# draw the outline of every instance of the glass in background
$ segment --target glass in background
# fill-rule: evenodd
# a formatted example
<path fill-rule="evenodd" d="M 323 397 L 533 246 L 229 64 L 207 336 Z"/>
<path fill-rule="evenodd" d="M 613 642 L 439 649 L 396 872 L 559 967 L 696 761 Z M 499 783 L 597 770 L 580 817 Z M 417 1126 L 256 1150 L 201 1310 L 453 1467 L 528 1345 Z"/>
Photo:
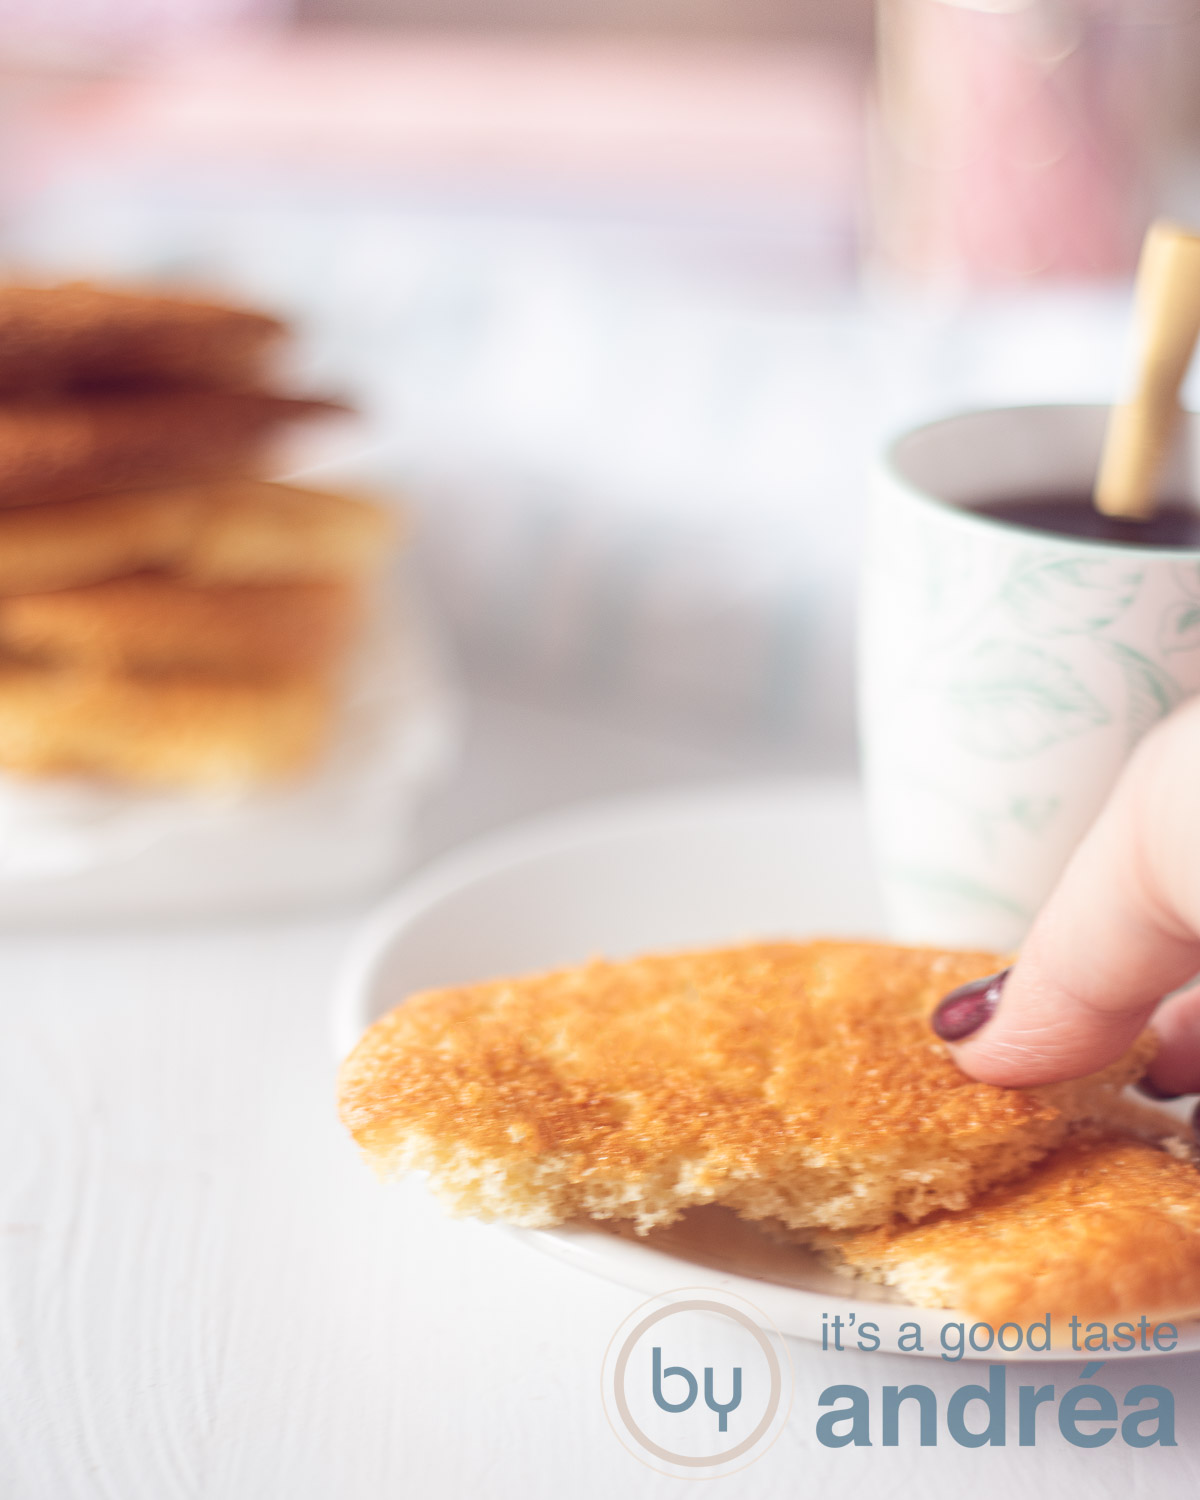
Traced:
<path fill-rule="evenodd" d="M 1038 278 L 1082 279 L 1125 275 L 1132 268 L 1144 228 L 1160 203 L 1165 128 L 1170 112 L 1170 53 L 1196 43 L 1196 13 L 1189 0 L 880 0 L 873 173 L 874 251 L 882 266 L 926 280 L 970 286 L 998 285 Z"/>

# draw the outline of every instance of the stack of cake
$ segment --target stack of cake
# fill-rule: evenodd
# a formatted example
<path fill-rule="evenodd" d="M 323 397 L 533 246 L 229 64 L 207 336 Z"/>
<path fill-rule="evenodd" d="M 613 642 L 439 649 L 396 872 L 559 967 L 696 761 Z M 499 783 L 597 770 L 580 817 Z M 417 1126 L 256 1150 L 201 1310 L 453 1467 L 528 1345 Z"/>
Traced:
<path fill-rule="evenodd" d="M 156 785 L 232 785 L 274 780 L 302 770 L 318 757 L 333 722 L 340 678 L 391 530 L 386 513 L 366 501 L 264 481 L 271 445 L 288 425 L 342 410 L 334 404 L 279 395 L 266 388 L 267 364 L 285 329 L 267 316 L 219 305 L 73 285 L 0 288 L 0 769 L 35 775 L 86 774 Z"/>

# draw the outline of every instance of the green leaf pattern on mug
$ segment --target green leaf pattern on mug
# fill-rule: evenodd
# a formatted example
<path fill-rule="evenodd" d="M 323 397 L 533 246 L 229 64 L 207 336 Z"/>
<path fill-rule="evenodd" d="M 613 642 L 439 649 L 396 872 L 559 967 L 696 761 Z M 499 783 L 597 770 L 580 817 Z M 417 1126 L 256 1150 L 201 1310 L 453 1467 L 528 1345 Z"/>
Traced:
<path fill-rule="evenodd" d="M 1004 588 L 1002 598 L 1027 632 L 1038 637 L 1099 631 L 1115 621 L 1133 601 L 1142 582 L 1143 572 L 1120 566 L 1105 558 L 1082 557 L 1039 562 L 1015 568 Z"/>
<path fill-rule="evenodd" d="M 995 760 L 1032 756 L 1064 739 L 1113 722 L 1116 706 L 1102 701 L 1080 675 L 1078 648 L 1072 647 L 1074 666 L 1040 644 L 1056 637 L 1086 638 L 1086 647 L 1118 666 L 1125 686 L 1124 719 L 1131 744 L 1185 697 L 1184 689 L 1160 663 L 1107 634 L 1136 600 L 1145 572 L 1122 560 L 1085 556 L 1066 558 L 1027 553 L 1016 560 L 990 602 L 985 599 L 966 637 L 988 621 L 996 632 L 942 670 L 942 693 L 950 714 L 953 738 L 963 748 Z M 1158 657 L 1200 649 L 1200 564 L 1177 564 L 1175 577 L 1192 592 L 1168 606 L 1159 624 Z M 1012 819 L 1033 831 L 1037 818 L 1027 819 L 1029 808 L 1013 806 Z"/>
<path fill-rule="evenodd" d="M 889 863 L 884 870 L 885 878 L 938 896 L 954 898 L 966 904 L 988 908 L 1027 923 L 1032 919 L 1033 913 L 1030 909 L 1006 894 L 958 872 L 936 867 L 911 866 L 898 863 Z"/>
<path fill-rule="evenodd" d="M 897 819 L 900 839 L 887 858 L 889 885 L 950 926 L 968 919 L 1013 932 L 1024 927 L 1045 890 L 1032 896 L 1011 871 L 1053 869 L 1056 848 L 1081 831 L 1080 794 L 1061 778 L 1073 759 L 1054 756 L 1055 747 L 1094 734 L 1097 764 L 1117 766 L 1123 753 L 1190 693 L 1200 692 L 1200 562 L 1173 560 L 1164 567 L 1135 557 L 1023 547 L 997 575 L 989 558 L 932 528 L 920 537 L 923 567 L 907 572 L 908 599 L 917 593 L 916 630 L 904 618 L 885 682 L 901 715 L 890 772 L 907 795 L 910 811 Z M 912 807 L 928 811 L 929 838 L 912 834 Z M 926 724 L 935 724 L 938 745 L 924 737 Z"/>
<path fill-rule="evenodd" d="M 1172 570 L 1184 593 L 1192 597 L 1200 597 L 1200 562 L 1192 561 L 1176 564 Z"/>
<path fill-rule="evenodd" d="M 1200 646 L 1200 598 L 1190 598 L 1172 603 L 1164 613 L 1159 628 L 1159 648 L 1164 655 L 1193 650 Z"/>
<path fill-rule="evenodd" d="M 1143 654 L 1120 642 L 1102 640 L 1097 642 L 1098 647 L 1121 668 L 1124 675 L 1126 690 L 1126 724 L 1129 743 L 1134 744 L 1157 722 L 1174 708 L 1184 695 L 1181 687 L 1172 676 Z"/>
<path fill-rule="evenodd" d="M 1051 744 L 1109 722 L 1110 715 L 1065 662 L 1039 648 L 1001 640 L 989 640 L 970 651 L 948 682 L 946 692 L 954 738 L 966 749 L 989 758 L 1008 759 L 1034 754 Z"/>
<path fill-rule="evenodd" d="M 1062 806 L 1062 798 L 1058 796 L 1020 796 L 1012 799 L 1008 809 L 1011 820 L 1033 835 L 1039 835 L 1050 825 Z"/>
<path fill-rule="evenodd" d="M 962 526 L 932 507 L 915 513 L 898 505 L 894 535 L 878 539 L 868 586 L 874 607 L 867 638 L 868 780 L 882 812 L 879 851 L 896 924 L 911 930 L 1006 934 L 1014 942 L 1050 888 L 1070 848 L 1085 830 L 1130 747 L 1189 694 L 1200 694 L 1200 559 L 1102 548 L 1064 538 L 1052 544 L 1009 535 L 1001 546 L 993 530 Z"/>

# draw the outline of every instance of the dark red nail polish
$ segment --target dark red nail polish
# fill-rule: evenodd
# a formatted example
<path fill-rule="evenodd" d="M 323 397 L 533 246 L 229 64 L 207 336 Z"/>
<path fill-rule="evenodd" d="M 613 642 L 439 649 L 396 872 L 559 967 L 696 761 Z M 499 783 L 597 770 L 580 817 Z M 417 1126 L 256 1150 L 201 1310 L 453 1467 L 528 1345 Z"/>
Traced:
<path fill-rule="evenodd" d="M 1174 1100 L 1181 1097 L 1180 1093 L 1162 1090 L 1148 1078 L 1143 1078 L 1134 1085 L 1136 1090 L 1148 1098 L 1158 1102 Z"/>
<path fill-rule="evenodd" d="M 984 1025 L 994 1014 L 1010 969 L 1005 969 L 996 974 L 979 979 L 954 990 L 943 998 L 933 1013 L 931 1020 L 932 1029 L 941 1039 L 951 1042 L 959 1041 L 971 1035 Z"/>

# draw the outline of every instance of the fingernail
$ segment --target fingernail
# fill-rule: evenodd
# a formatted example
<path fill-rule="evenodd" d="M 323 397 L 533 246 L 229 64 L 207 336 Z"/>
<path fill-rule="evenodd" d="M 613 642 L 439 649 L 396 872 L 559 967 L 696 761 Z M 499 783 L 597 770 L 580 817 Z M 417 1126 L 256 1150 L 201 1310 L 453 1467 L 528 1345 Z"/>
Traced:
<path fill-rule="evenodd" d="M 959 1041 L 971 1035 L 984 1025 L 994 1014 L 1010 970 L 1006 968 L 998 973 L 961 986 L 945 996 L 932 1014 L 931 1027 L 942 1040 L 952 1042 Z"/>
<path fill-rule="evenodd" d="M 1181 1097 L 1180 1093 L 1162 1090 L 1148 1078 L 1143 1078 L 1135 1084 L 1136 1090 L 1153 1101 L 1169 1101 Z"/>

